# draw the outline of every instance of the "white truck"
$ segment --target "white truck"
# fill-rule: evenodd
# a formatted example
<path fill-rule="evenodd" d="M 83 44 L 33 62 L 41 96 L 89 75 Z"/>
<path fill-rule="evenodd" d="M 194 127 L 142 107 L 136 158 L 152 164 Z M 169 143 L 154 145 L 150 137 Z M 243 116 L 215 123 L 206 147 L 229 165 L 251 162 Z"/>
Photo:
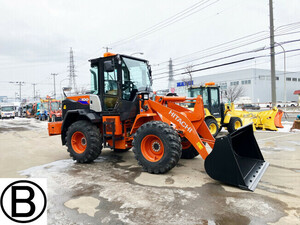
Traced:
<path fill-rule="evenodd" d="M 12 105 L 1 105 L 0 108 L 0 117 L 1 119 L 8 118 L 13 118 L 14 120 L 15 116 L 15 107 L 12 103 Z"/>

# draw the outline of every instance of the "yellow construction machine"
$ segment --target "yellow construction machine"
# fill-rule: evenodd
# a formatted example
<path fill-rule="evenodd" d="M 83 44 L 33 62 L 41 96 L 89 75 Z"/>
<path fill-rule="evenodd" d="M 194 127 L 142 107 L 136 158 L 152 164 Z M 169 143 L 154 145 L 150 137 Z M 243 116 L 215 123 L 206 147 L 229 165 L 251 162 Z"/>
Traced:
<path fill-rule="evenodd" d="M 277 131 L 277 128 L 283 128 L 281 121 L 282 116 L 283 112 L 275 107 L 270 110 L 253 112 L 242 110 L 236 110 L 233 103 L 221 103 L 220 92 L 219 87 L 213 82 L 208 82 L 204 86 L 196 87 L 189 87 L 188 92 L 189 97 L 196 97 L 197 95 L 201 95 L 203 99 L 205 109 L 205 121 L 211 132 L 215 138 L 223 126 L 225 128 L 231 133 L 235 131 L 244 125 L 252 123 L 254 131 L 257 128 L 265 130 L 267 129 Z M 191 108 L 194 106 L 190 103 L 189 107 Z"/>

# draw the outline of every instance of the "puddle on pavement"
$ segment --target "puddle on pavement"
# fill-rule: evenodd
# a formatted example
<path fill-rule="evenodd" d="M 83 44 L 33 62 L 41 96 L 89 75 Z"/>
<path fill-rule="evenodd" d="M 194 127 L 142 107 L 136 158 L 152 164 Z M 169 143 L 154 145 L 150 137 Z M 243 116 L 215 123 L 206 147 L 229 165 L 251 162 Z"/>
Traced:
<path fill-rule="evenodd" d="M 29 128 L 23 127 L 0 127 L 0 133 L 11 132 L 15 132 L 13 131 L 17 132 L 30 130 Z"/>
<path fill-rule="evenodd" d="M 225 191 L 221 184 L 213 181 L 205 183 L 203 186 L 192 188 L 158 187 L 137 184 L 134 180 L 140 175 L 142 171 L 140 167 L 132 167 L 132 165 L 122 166 L 118 165 L 122 160 L 123 156 L 129 157 L 129 154 L 133 157 L 132 153 L 126 153 L 121 156 L 109 151 L 104 151 L 102 155 L 93 163 L 89 164 L 79 164 L 70 159 L 55 162 L 42 166 L 31 168 L 20 173 L 32 177 L 44 177 L 48 178 L 48 222 L 62 221 L 62 225 L 74 222 L 85 221 L 78 224 L 108 223 L 119 224 L 119 223 L 154 224 L 160 223 L 165 224 L 171 223 L 182 224 L 263 224 L 277 221 L 282 217 L 286 215 L 283 211 L 288 207 L 285 203 L 269 197 L 246 191 L 234 192 Z M 78 199 L 83 196 L 98 199 L 100 203 L 96 208 L 93 204 L 95 211 L 94 218 L 86 214 L 79 214 L 77 208 L 71 209 L 64 207 L 65 203 L 73 199 Z M 165 181 L 169 184 L 173 184 L 175 175 L 166 177 Z"/>
<path fill-rule="evenodd" d="M 294 151 L 297 149 L 290 147 L 285 146 L 277 147 L 264 147 L 264 146 L 260 148 L 262 152 L 263 151 L 267 152 L 276 151 Z"/>
<path fill-rule="evenodd" d="M 276 168 L 289 170 L 295 172 L 300 172 L 300 169 L 298 168 L 290 168 L 277 165 L 273 164 L 271 164 L 270 167 L 275 167 Z"/>

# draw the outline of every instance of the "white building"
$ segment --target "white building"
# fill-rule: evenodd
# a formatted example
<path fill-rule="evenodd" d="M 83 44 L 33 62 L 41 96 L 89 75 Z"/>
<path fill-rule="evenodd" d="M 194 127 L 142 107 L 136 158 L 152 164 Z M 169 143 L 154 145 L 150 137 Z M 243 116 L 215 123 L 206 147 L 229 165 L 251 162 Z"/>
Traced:
<path fill-rule="evenodd" d="M 261 102 L 259 103 L 267 102 L 271 102 L 271 74 L 270 70 L 260 69 L 245 69 L 247 70 L 242 70 L 224 73 L 215 74 L 196 77 L 196 74 L 193 80 L 193 86 L 203 85 L 207 82 L 215 82 L 222 90 L 226 90 L 229 86 L 233 86 L 240 85 L 244 87 L 244 92 L 243 96 L 249 96 L 252 102 Z M 286 97 L 287 101 L 298 101 L 298 97 L 294 95 L 294 91 L 300 89 L 300 72 L 286 72 Z M 276 95 L 277 101 L 284 101 L 284 71 L 276 71 Z M 187 95 L 187 88 L 179 84 L 175 91 L 180 95 Z"/>

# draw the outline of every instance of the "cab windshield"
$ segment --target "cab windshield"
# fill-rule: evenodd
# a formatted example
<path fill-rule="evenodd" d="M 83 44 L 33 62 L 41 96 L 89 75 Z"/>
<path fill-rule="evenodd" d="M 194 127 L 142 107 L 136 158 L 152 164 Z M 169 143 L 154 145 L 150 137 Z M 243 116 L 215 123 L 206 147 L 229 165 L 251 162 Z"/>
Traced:
<path fill-rule="evenodd" d="M 189 97 L 198 97 L 196 96 L 201 95 L 203 100 L 204 106 L 204 107 L 208 107 L 209 102 L 208 99 L 208 94 L 207 89 L 194 88 L 190 88 L 188 91 L 189 95 Z M 192 103 L 188 106 L 190 107 L 194 107 L 194 103 Z"/>
<path fill-rule="evenodd" d="M 52 111 L 59 110 L 60 106 L 59 102 L 51 102 L 51 109 Z"/>
<path fill-rule="evenodd" d="M 14 111 L 14 106 L 2 106 L 1 109 L 2 111 L 6 111 L 6 112 L 10 111 Z"/>
<path fill-rule="evenodd" d="M 149 90 L 149 89 L 151 85 L 151 75 L 149 66 L 145 61 L 141 61 L 124 57 L 123 56 L 123 60 L 127 69 L 128 69 L 130 76 L 130 80 L 139 92 L 140 91 L 145 90 Z"/>
<path fill-rule="evenodd" d="M 48 108 L 48 103 L 41 103 L 40 108 L 41 111 L 47 110 Z"/>

